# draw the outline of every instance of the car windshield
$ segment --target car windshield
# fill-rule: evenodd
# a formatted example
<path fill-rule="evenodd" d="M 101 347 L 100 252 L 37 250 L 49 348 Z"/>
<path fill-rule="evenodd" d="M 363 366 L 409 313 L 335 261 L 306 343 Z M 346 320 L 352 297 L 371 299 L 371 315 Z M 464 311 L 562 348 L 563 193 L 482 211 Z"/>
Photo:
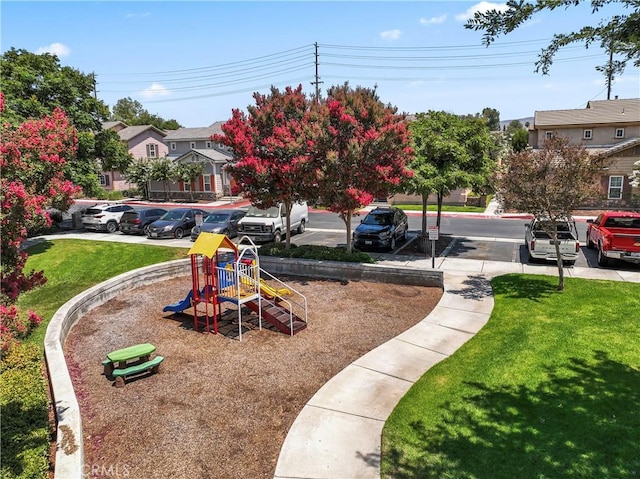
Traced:
<path fill-rule="evenodd" d="M 248 210 L 246 214 L 247 217 L 256 217 L 277 218 L 279 215 L 279 207 L 272 207 L 268 209 L 260 209 L 252 205 Z"/>
<path fill-rule="evenodd" d="M 181 219 L 182 219 L 185 214 L 185 212 L 180 210 L 170 210 L 161 217 L 162 220 L 173 221 L 177 221 Z"/>
<path fill-rule="evenodd" d="M 390 214 L 369 214 L 363 219 L 363 224 L 370 225 L 377 225 L 384 226 L 391 225 L 393 216 Z"/>
<path fill-rule="evenodd" d="M 204 222 L 207 223 L 223 223 L 227 221 L 230 215 L 228 214 L 227 214 L 218 213 L 207 216 L 207 217 Z"/>

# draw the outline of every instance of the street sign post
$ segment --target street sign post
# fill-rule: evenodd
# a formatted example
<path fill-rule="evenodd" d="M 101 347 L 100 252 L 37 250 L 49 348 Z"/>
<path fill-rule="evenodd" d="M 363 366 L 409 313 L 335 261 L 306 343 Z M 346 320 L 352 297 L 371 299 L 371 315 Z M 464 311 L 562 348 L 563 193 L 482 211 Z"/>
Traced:
<path fill-rule="evenodd" d="M 435 225 L 433 226 L 428 226 L 427 229 L 428 233 L 428 237 L 432 242 L 431 252 L 432 262 L 432 268 L 435 268 L 435 243 L 439 238 L 439 227 Z"/>

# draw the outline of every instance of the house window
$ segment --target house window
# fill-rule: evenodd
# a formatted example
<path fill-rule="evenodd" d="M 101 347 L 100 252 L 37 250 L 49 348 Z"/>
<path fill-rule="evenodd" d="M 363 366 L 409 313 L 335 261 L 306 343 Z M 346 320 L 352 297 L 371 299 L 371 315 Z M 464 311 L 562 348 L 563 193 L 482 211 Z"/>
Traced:
<path fill-rule="evenodd" d="M 196 147 L 196 142 L 190 142 L 190 147 L 191 149 L 195 149 Z"/>
<path fill-rule="evenodd" d="M 103 175 L 99 175 L 100 185 L 104 187 L 110 185 L 110 177 L 106 174 L 101 174 Z"/>
<path fill-rule="evenodd" d="M 157 150 L 157 145 L 152 143 L 150 143 L 146 145 L 147 149 L 147 157 L 152 158 L 157 158 L 158 155 Z"/>
<path fill-rule="evenodd" d="M 205 192 L 211 192 L 211 175 L 203 175 L 203 188 Z"/>
<path fill-rule="evenodd" d="M 549 140 L 553 138 L 553 132 L 551 131 L 547 131 L 546 130 L 545 135 L 546 140 Z"/>
<path fill-rule="evenodd" d="M 211 141 L 207 141 L 206 144 L 206 148 L 208 149 L 212 148 L 212 143 Z"/>
<path fill-rule="evenodd" d="M 624 138 L 625 134 L 625 132 L 624 128 L 617 128 L 615 131 L 615 138 L 618 139 Z"/>
<path fill-rule="evenodd" d="M 171 150 L 174 151 L 176 150 L 176 144 L 175 142 L 171 142 L 170 145 Z"/>
<path fill-rule="evenodd" d="M 184 190 L 184 191 L 188 192 L 191 191 L 191 184 L 188 182 L 183 182 Z"/>
<path fill-rule="evenodd" d="M 585 129 L 583 132 L 583 139 L 588 140 L 592 139 L 593 138 L 592 131 L 591 129 Z"/>
<path fill-rule="evenodd" d="M 623 181 L 623 176 L 610 176 L 609 178 L 608 199 L 622 199 Z"/>

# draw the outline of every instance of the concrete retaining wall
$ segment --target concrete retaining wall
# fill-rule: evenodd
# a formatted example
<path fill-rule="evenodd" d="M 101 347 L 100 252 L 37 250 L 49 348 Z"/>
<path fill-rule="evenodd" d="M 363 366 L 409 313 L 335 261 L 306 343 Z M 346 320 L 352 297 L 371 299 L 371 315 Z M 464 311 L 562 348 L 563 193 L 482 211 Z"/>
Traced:
<path fill-rule="evenodd" d="M 79 408 L 64 356 L 64 344 L 71 329 L 87 312 L 114 297 L 123 291 L 170 278 L 191 274 L 190 259 L 183 259 L 146 267 L 122 274 L 89 289 L 71 299 L 56 312 L 48 326 L 45 338 L 45 355 L 57 422 L 57 443 L 55 463 L 55 477 L 63 479 L 76 479 L 83 478 L 88 469 L 84 462 L 82 426 Z M 439 271 L 429 271 L 390 266 L 267 257 L 260 257 L 260 267 L 274 275 L 288 275 L 351 281 L 368 281 L 410 285 L 443 287 L 443 273 Z"/>

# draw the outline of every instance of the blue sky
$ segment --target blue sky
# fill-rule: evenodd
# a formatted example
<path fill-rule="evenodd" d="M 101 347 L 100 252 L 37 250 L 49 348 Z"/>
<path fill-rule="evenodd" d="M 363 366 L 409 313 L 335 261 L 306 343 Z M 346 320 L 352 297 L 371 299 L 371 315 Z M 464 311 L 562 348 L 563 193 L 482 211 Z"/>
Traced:
<path fill-rule="evenodd" d="M 98 97 L 111 107 L 119 99 L 129 97 L 140 102 L 150 112 L 188 127 L 199 127 L 230 118 L 232 108 L 244 109 L 254 103 L 252 92 L 268 93 L 270 84 L 282 88 L 302 84 L 306 93 L 314 92 L 316 42 L 321 91 L 347 81 L 353 86 L 376 87 L 380 99 L 409 114 L 439 109 L 459 114 L 476 113 L 487 107 L 498 109 L 502 120 L 529 117 L 537 110 L 584 108 L 589 100 L 607 99 L 604 78 L 594 67 L 605 63 L 608 56 L 597 47 L 572 46 L 559 52 L 548 76 L 533 72 L 538 54 L 555 33 L 568 33 L 624 10 L 615 5 L 593 16 L 588 5 L 539 14 L 533 21 L 486 48 L 481 44 L 482 33 L 465 29 L 462 24 L 474 9 L 486 7 L 487 2 L 467 1 L 356 1 L 334 2 L 325 1 L 253 2 L 246 1 L 142 2 L 105 1 L 41 2 L 3 0 L 0 6 L 2 53 L 12 47 L 33 52 L 56 52 L 62 64 L 97 76 Z M 624 98 L 640 97 L 640 69 L 630 67 L 616 80 L 611 94 Z"/>

